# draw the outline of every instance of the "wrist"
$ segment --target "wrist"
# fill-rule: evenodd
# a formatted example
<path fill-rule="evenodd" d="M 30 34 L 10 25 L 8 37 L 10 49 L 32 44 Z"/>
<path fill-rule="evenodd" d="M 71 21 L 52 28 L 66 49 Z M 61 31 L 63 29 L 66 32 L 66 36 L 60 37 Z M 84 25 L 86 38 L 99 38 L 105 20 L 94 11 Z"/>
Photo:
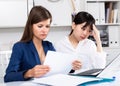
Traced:
<path fill-rule="evenodd" d="M 32 70 L 29 70 L 24 73 L 24 78 L 32 78 L 33 77 L 31 71 Z"/>

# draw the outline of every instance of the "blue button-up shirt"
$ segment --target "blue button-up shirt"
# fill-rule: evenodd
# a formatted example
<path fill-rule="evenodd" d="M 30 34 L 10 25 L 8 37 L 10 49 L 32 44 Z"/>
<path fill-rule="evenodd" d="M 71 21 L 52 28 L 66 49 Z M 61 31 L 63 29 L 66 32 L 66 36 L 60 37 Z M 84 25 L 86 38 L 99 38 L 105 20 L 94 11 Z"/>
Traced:
<path fill-rule="evenodd" d="M 38 53 L 33 43 L 33 41 L 29 41 L 31 42 L 19 42 L 15 43 L 13 47 L 11 56 L 9 64 L 6 70 L 6 75 L 5 73 L 4 80 L 5 82 L 16 81 L 22 81 L 29 80 L 24 78 L 24 73 L 28 70 L 32 68 L 36 65 L 41 64 Z M 51 42 L 47 41 L 42 41 L 42 43 L 45 54 L 45 56 L 48 50 L 55 51 L 55 50 Z"/>

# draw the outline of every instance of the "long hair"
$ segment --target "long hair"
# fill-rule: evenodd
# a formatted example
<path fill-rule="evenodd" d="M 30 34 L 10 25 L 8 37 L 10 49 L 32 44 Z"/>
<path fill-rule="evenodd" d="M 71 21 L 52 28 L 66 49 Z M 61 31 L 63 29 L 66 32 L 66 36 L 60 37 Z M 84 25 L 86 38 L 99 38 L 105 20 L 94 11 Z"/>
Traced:
<path fill-rule="evenodd" d="M 75 15 L 75 16 L 73 20 L 73 21 L 76 25 L 81 24 L 85 22 L 87 23 L 83 26 L 83 29 L 88 26 L 90 26 L 91 30 L 93 30 L 92 25 L 95 24 L 95 20 L 93 16 L 87 12 L 83 11 L 79 12 Z M 73 31 L 72 29 L 69 35 L 71 35 Z"/>
<path fill-rule="evenodd" d="M 20 41 L 23 42 L 27 42 L 31 40 L 32 40 L 33 36 L 33 32 L 32 28 L 33 24 L 35 24 L 42 21 L 49 19 L 51 19 L 50 22 L 51 24 L 52 20 L 52 16 L 50 12 L 45 8 L 41 6 L 34 6 L 31 10 L 29 14 L 28 19 L 26 23 L 26 24 L 23 35 Z"/>

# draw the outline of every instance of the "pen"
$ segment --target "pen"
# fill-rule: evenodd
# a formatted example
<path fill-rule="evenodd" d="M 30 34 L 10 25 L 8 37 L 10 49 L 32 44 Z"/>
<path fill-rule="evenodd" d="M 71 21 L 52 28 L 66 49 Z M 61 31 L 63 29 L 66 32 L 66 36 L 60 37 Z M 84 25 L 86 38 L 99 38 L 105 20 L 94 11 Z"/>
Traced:
<path fill-rule="evenodd" d="M 48 84 L 43 83 L 39 83 L 40 85 L 47 86 L 53 86 Z"/>
<path fill-rule="evenodd" d="M 96 84 L 104 82 L 110 82 L 115 80 L 115 77 L 111 77 L 113 78 L 101 78 L 100 80 L 96 80 L 85 82 L 81 84 L 77 85 L 78 86 L 86 86 L 92 84 Z"/>
<path fill-rule="evenodd" d="M 43 86 L 53 86 L 53 85 L 42 83 L 35 83 Z"/>

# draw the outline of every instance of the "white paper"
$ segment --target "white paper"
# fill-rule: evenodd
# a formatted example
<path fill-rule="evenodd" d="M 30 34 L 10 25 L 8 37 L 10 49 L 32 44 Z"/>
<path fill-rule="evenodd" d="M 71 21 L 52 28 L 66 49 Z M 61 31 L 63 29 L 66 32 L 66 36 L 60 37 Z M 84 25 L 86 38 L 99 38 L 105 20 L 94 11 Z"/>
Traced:
<path fill-rule="evenodd" d="M 68 74 L 72 68 L 72 62 L 77 59 L 77 56 L 75 54 L 71 54 L 70 52 L 70 54 L 58 52 L 50 51 L 48 51 L 48 52 L 45 59 L 44 65 L 48 65 L 50 68 L 50 72 L 49 72 L 44 76 L 46 76 L 59 73 L 64 74 Z"/>
<path fill-rule="evenodd" d="M 80 52 L 78 54 L 77 52 L 77 56 L 78 58 L 76 59 L 80 61 L 82 65 L 80 69 L 79 70 L 75 70 L 74 74 L 79 74 L 77 73 L 83 72 L 94 68 L 92 67 L 91 63 L 92 64 L 91 62 L 93 62 L 92 58 L 90 57 L 91 56 L 86 53 Z"/>
<path fill-rule="evenodd" d="M 51 76 L 40 78 L 36 78 L 31 82 L 39 84 L 45 84 L 55 86 L 76 86 L 80 84 L 88 81 L 99 80 L 101 79 L 97 78 L 85 77 L 80 76 L 82 77 L 78 76 L 72 76 L 64 74 L 56 74 Z"/>

